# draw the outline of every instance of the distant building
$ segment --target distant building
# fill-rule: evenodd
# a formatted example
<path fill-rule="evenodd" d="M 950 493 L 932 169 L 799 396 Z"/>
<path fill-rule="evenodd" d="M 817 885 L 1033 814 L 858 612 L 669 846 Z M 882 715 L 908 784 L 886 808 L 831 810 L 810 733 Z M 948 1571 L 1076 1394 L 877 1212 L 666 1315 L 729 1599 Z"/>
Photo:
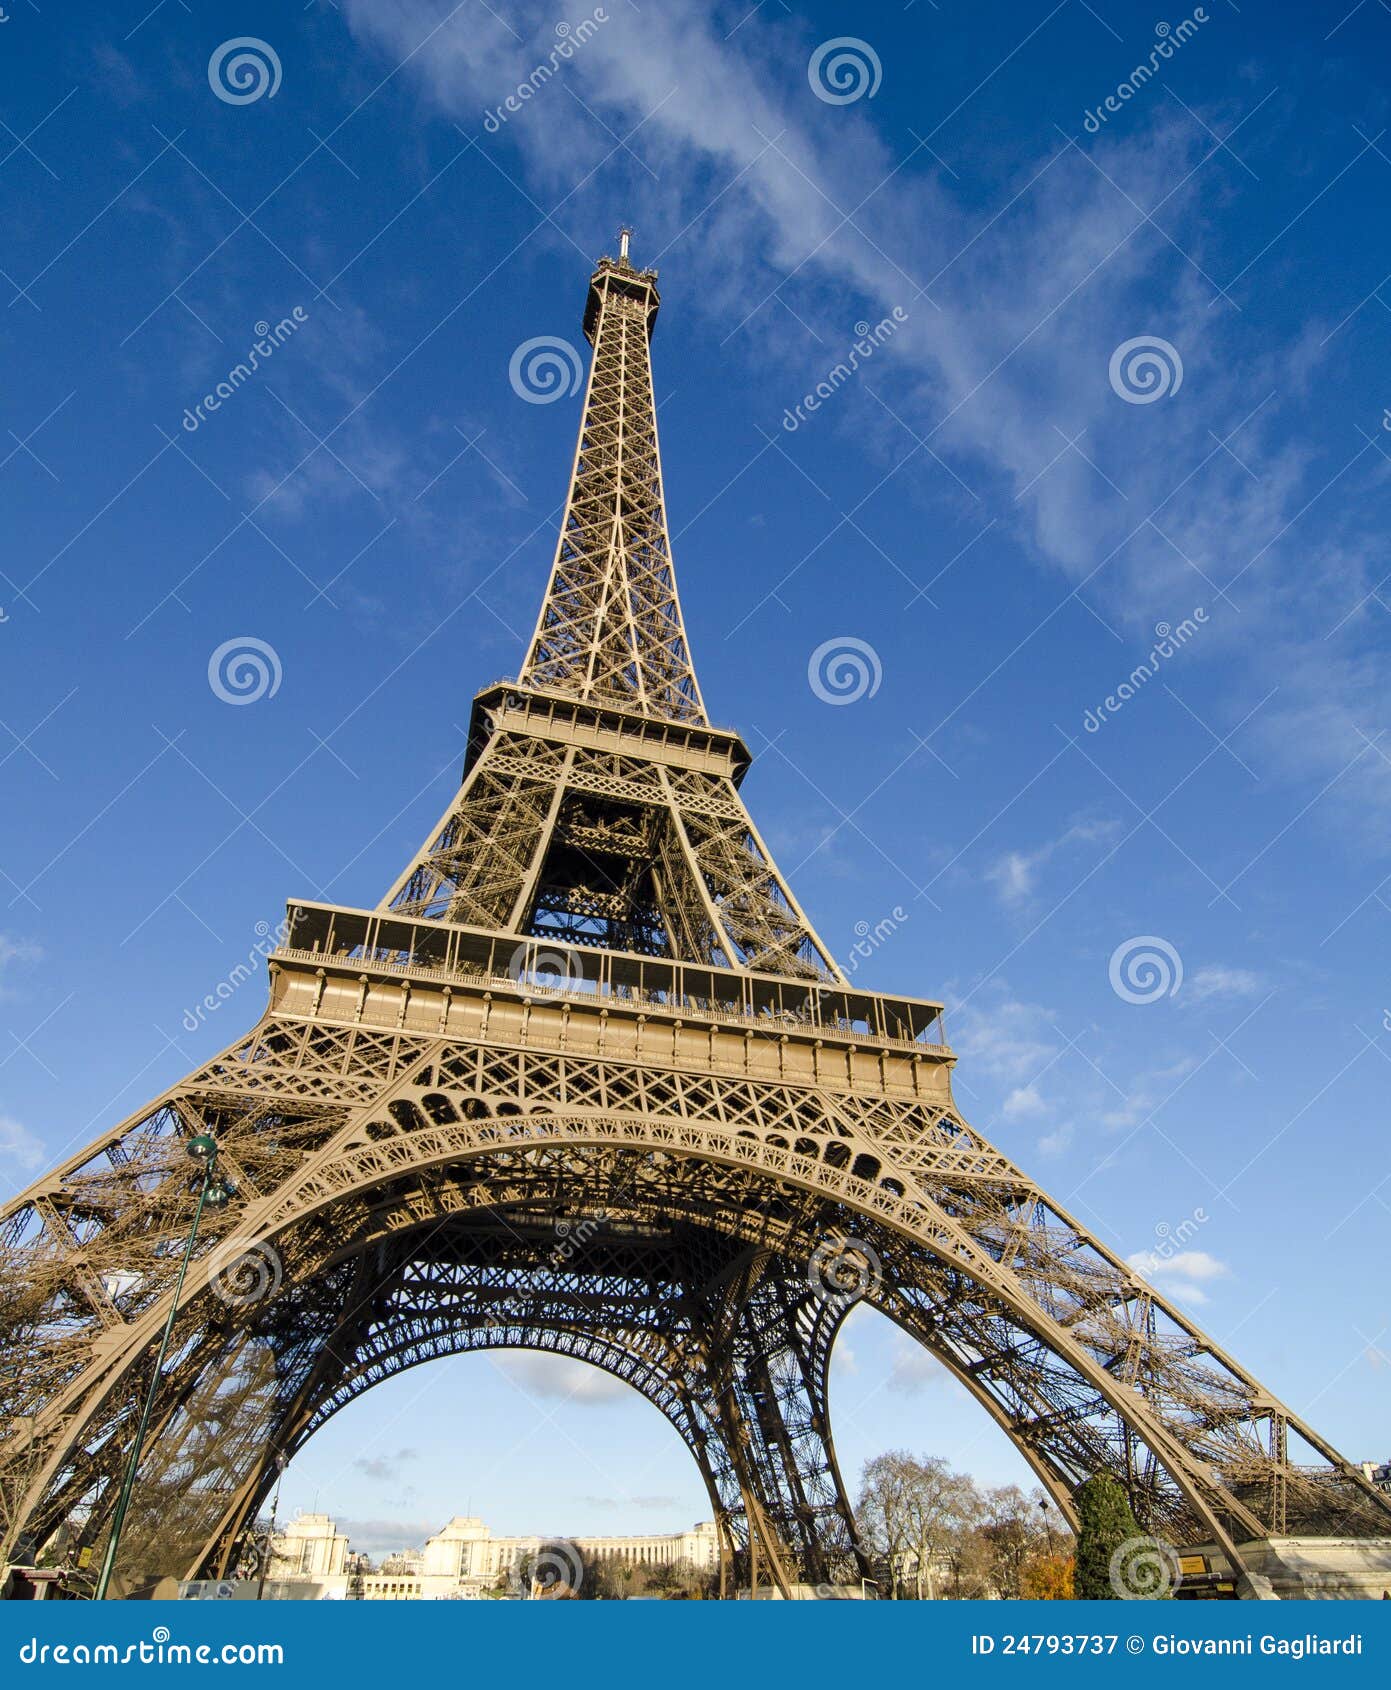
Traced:
<path fill-rule="evenodd" d="M 338 1531 L 332 1518 L 325 1514 L 304 1514 L 292 1521 L 285 1531 L 273 1538 L 269 1574 L 270 1578 L 305 1579 L 333 1578 L 346 1574 L 350 1547 L 348 1538 Z"/>
<path fill-rule="evenodd" d="M 573 1543 L 587 1560 L 608 1559 L 622 1565 L 652 1568 L 688 1563 L 700 1574 L 716 1571 L 719 1565 L 719 1541 L 714 1522 L 700 1522 L 689 1531 L 671 1534 L 555 1537 L 541 1536 L 494 1536 L 487 1525 L 477 1517 L 455 1517 L 420 1550 L 397 1551 L 386 1556 L 377 1572 L 356 1572 L 349 1541 L 329 1515 L 302 1515 L 273 1540 L 268 1594 L 281 1597 L 389 1599 L 473 1599 L 518 1584 L 523 1557 L 533 1557 L 549 1542 Z"/>
<path fill-rule="evenodd" d="M 1391 1492 L 1391 1462 L 1376 1463 L 1372 1462 L 1365 1462 L 1360 1465 L 1364 1476 L 1381 1491 Z"/>

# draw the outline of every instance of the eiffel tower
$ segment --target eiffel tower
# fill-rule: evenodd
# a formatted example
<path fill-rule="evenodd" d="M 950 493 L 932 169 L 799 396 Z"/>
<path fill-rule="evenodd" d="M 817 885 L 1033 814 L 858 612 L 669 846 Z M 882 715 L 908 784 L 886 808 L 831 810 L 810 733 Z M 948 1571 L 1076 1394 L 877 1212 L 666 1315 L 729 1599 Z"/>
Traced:
<path fill-rule="evenodd" d="M 1216 1544 L 1251 1594 L 1250 1546 L 1283 1536 L 1391 1536 L 1391 1501 L 957 1113 L 941 1003 L 870 992 L 850 983 L 781 876 L 739 793 L 751 756 L 738 734 L 709 723 L 687 646 L 666 524 L 649 348 L 659 303 L 655 272 L 633 267 L 626 238 L 593 272 L 583 321 L 593 355 L 566 510 L 546 596 L 520 676 L 476 695 L 459 793 L 416 857 L 375 909 L 296 902 L 269 962 L 269 1004 L 251 1033 L 45 1175 L 0 1211 L 0 1528 L 36 1544 L 65 1531 L 69 1557 L 102 1552 L 146 1397 L 150 1415 L 112 1593 L 149 1589 L 158 1577 L 226 1576 L 281 1468 L 336 1412 L 381 1381 L 434 1358 L 487 1348 L 533 1348 L 586 1361 L 627 1381 L 671 1421 L 699 1467 L 720 1533 L 722 1588 L 853 1588 L 870 1575 L 834 1451 L 827 1400 L 831 1346 L 850 1308 L 863 1300 L 924 1346 L 999 1425 L 1071 1522 L 1077 1484 L 1100 1472 L 1121 1482 L 1144 1529 L 1175 1545 Z M 211 1137 L 232 1191 L 208 1213 L 181 1278 L 193 1206 L 187 1144 Z"/>

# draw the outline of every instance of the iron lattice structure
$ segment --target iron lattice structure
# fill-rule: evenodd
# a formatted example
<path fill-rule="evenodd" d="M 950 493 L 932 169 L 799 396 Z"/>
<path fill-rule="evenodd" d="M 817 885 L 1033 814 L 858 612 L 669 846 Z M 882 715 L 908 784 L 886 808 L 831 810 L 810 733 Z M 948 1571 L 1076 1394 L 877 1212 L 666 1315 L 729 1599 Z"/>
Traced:
<path fill-rule="evenodd" d="M 180 1300 L 118 1569 L 126 1591 L 163 1576 L 223 1575 L 285 1457 L 363 1390 L 419 1362 L 483 1347 L 531 1347 L 585 1360 L 624 1379 L 667 1415 L 700 1467 L 720 1531 L 723 1583 L 846 1586 L 868 1573 L 832 1444 L 826 1379 L 837 1326 L 860 1297 L 928 1348 L 1006 1432 L 1069 1519 L 1075 1485 L 1100 1470 L 1119 1478 L 1146 1528 L 1180 1545 L 1215 1540 L 1241 1569 L 1241 1543 L 1288 1534 L 1383 1536 L 1391 1526 L 1388 1499 L 956 1113 L 940 1004 L 852 988 L 782 879 L 739 794 L 750 757 L 739 737 L 709 724 L 689 657 L 667 533 L 648 349 L 658 302 L 655 273 L 633 269 L 625 249 L 593 274 L 584 324 L 594 351 L 569 500 L 549 587 L 520 679 L 478 694 L 460 791 L 426 844 L 376 910 L 298 903 L 270 967 L 270 1004 L 250 1034 L 36 1182 L 0 1213 L 0 1493 L 7 1536 L 43 1540 L 65 1523 L 99 1554 L 165 1320 L 192 1206 L 185 1141 L 213 1133 L 237 1193 L 206 1225 Z"/>

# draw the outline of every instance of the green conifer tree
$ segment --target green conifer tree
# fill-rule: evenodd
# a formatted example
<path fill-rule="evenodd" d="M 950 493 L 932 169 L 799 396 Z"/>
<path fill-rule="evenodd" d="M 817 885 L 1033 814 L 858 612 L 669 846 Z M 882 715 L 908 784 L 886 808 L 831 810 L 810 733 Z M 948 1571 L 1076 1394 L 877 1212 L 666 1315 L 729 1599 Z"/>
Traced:
<path fill-rule="evenodd" d="M 1121 1546 L 1144 1536 L 1121 1486 L 1108 1474 L 1096 1474 L 1084 1482 L 1075 1493 L 1079 1522 L 1074 1580 L 1075 1596 L 1079 1599 L 1106 1600 L 1119 1599 L 1121 1593 L 1114 1587 L 1111 1575 L 1112 1558 Z"/>

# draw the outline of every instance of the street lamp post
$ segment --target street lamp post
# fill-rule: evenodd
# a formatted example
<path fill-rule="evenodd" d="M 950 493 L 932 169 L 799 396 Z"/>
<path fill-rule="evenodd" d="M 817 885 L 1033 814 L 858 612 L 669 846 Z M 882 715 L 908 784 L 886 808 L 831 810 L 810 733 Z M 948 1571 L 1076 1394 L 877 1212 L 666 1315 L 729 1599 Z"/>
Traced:
<path fill-rule="evenodd" d="M 284 1450 L 276 1450 L 274 1457 L 277 1468 L 277 1479 L 272 1499 L 271 1518 L 261 1559 L 256 1600 L 262 1600 L 273 1548 L 280 1491 L 287 1460 Z"/>
<path fill-rule="evenodd" d="M 94 1596 L 95 1601 L 105 1599 L 142 1454 L 142 1448 L 161 1378 L 188 1266 L 192 1256 L 204 1207 L 220 1208 L 225 1206 L 232 1194 L 230 1186 L 216 1176 L 217 1142 L 210 1134 L 200 1134 L 189 1140 L 185 1148 L 191 1159 L 202 1164 L 197 1200 L 153 1370 L 128 1459 Z"/>

